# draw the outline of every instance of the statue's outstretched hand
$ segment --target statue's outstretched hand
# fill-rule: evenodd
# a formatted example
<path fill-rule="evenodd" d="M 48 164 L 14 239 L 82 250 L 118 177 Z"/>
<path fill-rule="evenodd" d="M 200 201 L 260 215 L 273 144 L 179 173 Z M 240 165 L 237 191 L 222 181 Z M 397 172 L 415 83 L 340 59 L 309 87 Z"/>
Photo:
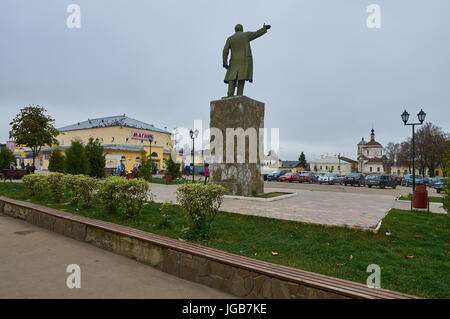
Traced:
<path fill-rule="evenodd" d="M 264 23 L 263 27 L 267 30 L 271 28 L 271 25 L 267 25 Z"/>
<path fill-rule="evenodd" d="M 226 69 L 228 69 L 228 65 L 225 63 L 224 62 L 223 67 Z"/>

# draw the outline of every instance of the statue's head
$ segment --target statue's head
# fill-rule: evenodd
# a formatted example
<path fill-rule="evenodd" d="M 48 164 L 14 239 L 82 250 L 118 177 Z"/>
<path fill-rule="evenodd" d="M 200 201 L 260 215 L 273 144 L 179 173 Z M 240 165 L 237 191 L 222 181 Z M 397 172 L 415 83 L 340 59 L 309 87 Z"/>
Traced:
<path fill-rule="evenodd" d="M 243 32 L 243 26 L 241 24 L 237 24 L 235 27 L 235 32 Z"/>

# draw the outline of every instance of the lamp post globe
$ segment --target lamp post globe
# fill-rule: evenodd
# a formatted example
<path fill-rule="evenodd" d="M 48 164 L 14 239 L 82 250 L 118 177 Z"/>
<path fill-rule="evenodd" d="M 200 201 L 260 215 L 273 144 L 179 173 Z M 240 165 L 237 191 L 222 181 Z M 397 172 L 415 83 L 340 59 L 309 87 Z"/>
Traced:
<path fill-rule="evenodd" d="M 406 125 L 406 124 L 408 121 L 409 117 L 409 113 L 405 110 L 404 111 L 401 115 L 401 117 L 405 125 Z"/>
<path fill-rule="evenodd" d="M 417 115 L 419 120 L 421 124 L 424 122 L 426 115 L 426 114 L 421 108 L 421 110 Z"/>

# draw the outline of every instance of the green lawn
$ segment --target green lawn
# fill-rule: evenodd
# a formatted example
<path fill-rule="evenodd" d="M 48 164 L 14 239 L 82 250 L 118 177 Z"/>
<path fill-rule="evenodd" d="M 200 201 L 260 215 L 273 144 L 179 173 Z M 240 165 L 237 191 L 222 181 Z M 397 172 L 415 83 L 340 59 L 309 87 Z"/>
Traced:
<path fill-rule="evenodd" d="M 196 243 L 244 256 L 349 280 L 364 283 L 368 275 L 366 271 L 368 264 L 378 264 L 381 268 L 381 287 L 424 297 L 437 298 L 450 298 L 450 221 L 448 215 L 443 215 L 397 210 L 391 210 L 385 218 L 378 234 L 340 227 L 330 227 L 222 212 L 213 223 L 213 239 Z M 31 199 L 25 194 L 22 184 L 10 183 L 0 183 L 0 194 L 13 198 L 30 201 L 76 214 L 111 222 L 178 239 L 182 237 L 182 229 L 185 225 L 181 209 L 176 205 L 169 216 L 169 227 L 161 227 L 162 218 L 159 214 L 160 203 L 146 203 L 141 219 L 137 221 L 129 221 L 120 213 L 114 215 L 106 214 L 97 202 L 95 208 L 80 210 L 66 203 L 60 204 L 51 204 L 49 198 Z M 384 235 L 388 227 L 391 231 L 391 236 Z"/>
<path fill-rule="evenodd" d="M 441 203 L 443 203 L 443 197 L 429 196 L 428 197 L 430 202 Z M 409 192 L 408 196 L 403 196 L 403 195 L 399 197 L 399 200 L 406 200 L 411 201 L 412 197 L 412 194 L 410 193 Z"/>

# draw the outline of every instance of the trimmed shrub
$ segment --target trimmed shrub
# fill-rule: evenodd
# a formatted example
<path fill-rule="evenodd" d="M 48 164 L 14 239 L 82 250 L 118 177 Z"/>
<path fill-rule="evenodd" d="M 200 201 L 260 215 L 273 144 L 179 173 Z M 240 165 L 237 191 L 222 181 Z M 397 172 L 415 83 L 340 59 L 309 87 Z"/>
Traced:
<path fill-rule="evenodd" d="M 210 183 L 205 184 L 201 183 L 193 183 L 191 184 L 184 184 L 178 187 L 176 194 L 177 194 L 177 201 L 183 208 L 188 225 L 186 230 L 186 234 L 189 238 L 196 239 L 201 239 L 209 237 L 210 233 L 210 227 L 218 212 L 223 200 L 223 196 L 228 192 L 223 186 Z"/>
<path fill-rule="evenodd" d="M 47 185 L 46 184 L 46 176 L 37 174 L 32 174 L 28 175 L 25 175 L 22 179 L 23 184 L 25 188 L 29 193 L 30 196 L 42 197 Z"/>
<path fill-rule="evenodd" d="M 71 192 L 71 203 L 84 208 L 91 207 L 94 194 L 94 190 L 96 190 L 98 184 L 98 180 L 89 176 L 80 174 L 78 175 L 65 175 L 64 182 L 67 187 Z"/>
<path fill-rule="evenodd" d="M 61 151 L 57 150 L 53 150 L 50 155 L 49 161 L 48 170 L 52 172 L 63 171 L 64 169 L 64 159 L 65 159 L 64 155 L 62 155 Z"/>
<path fill-rule="evenodd" d="M 46 185 L 49 192 L 55 202 L 58 203 L 62 201 L 60 200 L 64 197 L 65 189 L 65 179 L 63 174 L 59 173 L 54 173 L 46 176 Z"/>
<path fill-rule="evenodd" d="M 125 184 L 127 183 L 127 179 L 125 177 L 117 176 L 113 176 L 100 181 L 99 180 L 99 185 L 97 195 L 108 213 L 115 213 L 119 210 L 121 202 L 122 192 L 123 194 Z"/>
<path fill-rule="evenodd" d="M 121 199 L 123 204 L 125 208 L 125 212 L 128 218 L 136 219 L 140 216 L 144 202 L 149 198 L 148 193 L 150 189 L 149 183 L 146 180 L 139 178 L 133 179 L 126 180 L 122 187 L 122 192 Z"/>

